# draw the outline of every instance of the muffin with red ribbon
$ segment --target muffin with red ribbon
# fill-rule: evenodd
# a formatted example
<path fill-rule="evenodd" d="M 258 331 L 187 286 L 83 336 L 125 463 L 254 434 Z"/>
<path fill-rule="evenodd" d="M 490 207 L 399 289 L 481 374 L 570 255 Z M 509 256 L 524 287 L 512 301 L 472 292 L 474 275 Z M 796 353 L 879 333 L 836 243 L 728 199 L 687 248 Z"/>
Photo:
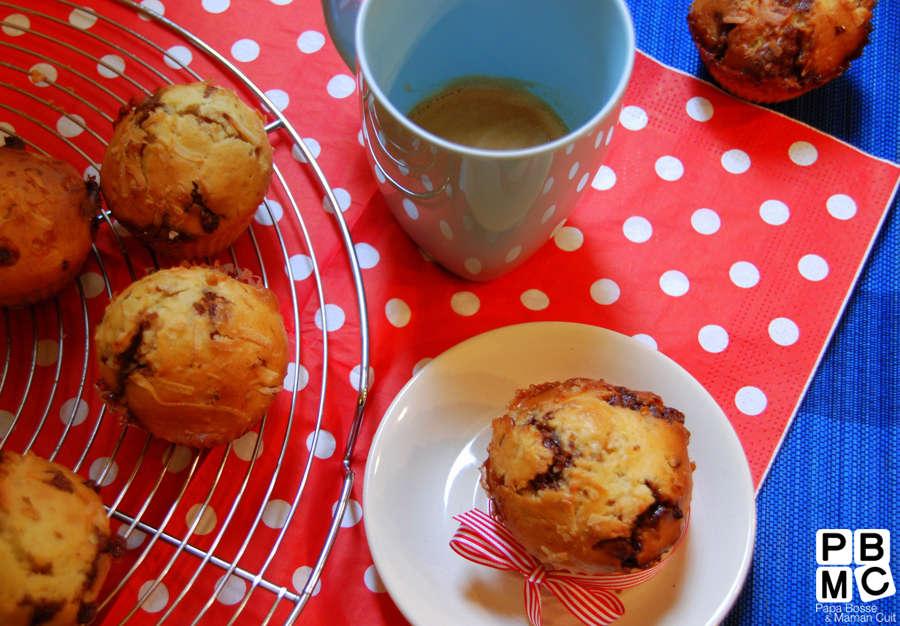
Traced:
<path fill-rule="evenodd" d="M 578 378 L 536 385 L 518 392 L 505 414 L 493 420 L 493 432 L 484 469 L 484 484 L 491 498 L 494 513 L 524 547 L 549 568 L 589 574 L 620 572 L 651 567 L 667 556 L 685 532 L 690 509 L 693 464 L 688 455 L 689 434 L 682 413 L 665 405 L 659 396 L 649 392 L 634 391 L 598 380 Z"/>

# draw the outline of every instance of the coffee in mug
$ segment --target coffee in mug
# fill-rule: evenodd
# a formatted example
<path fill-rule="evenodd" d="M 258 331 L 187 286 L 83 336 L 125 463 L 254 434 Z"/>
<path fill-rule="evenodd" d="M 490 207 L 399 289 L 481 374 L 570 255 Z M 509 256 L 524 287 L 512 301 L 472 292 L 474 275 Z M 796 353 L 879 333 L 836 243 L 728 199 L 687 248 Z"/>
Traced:
<path fill-rule="evenodd" d="M 410 120 L 427 131 L 456 144 L 488 150 L 512 150 L 528 148 L 548 143 L 565 135 L 570 129 L 551 106 L 529 90 L 526 83 L 515 79 L 481 76 L 467 76 L 452 81 L 414 106 L 407 114 Z"/>

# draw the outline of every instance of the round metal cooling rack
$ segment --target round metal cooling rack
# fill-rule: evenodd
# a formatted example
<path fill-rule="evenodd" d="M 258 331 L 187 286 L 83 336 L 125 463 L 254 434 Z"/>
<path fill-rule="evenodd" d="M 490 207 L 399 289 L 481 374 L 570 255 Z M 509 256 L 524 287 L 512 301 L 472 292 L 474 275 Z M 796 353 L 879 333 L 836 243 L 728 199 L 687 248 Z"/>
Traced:
<path fill-rule="evenodd" d="M 127 475 L 117 493 L 101 490 L 110 517 L 121 521 L 124 540 L 141 537 L 143 549 L 130 552 L 120 576 L 110 576 L 96 607 L 102 616 L 128 581 L 147 579 L 132 605 L 115 618 L 128 623 L 174 570 L 192 574 L 163 607 L 142 615 L 162 623 L 195 624 L 208 615 L 226 584 L 236 577 L 245 593 L 228 602 L 228 624 L 236 623 L 252 600 L 266 623 L 278 619 L 293 624 L 314 592 L 346 511 L 355 476 L 351 460 L 366 401 L 369 349 L 365 297 L 353 242 L 340 210 L 334 211 L 338 237 L 348 259 L 359 319 L 359 392 L 344 448 L 339 493 L 318 552 L 302 586 L 293 578 L 297 593 L 267 577 L 289 527 L 295 530 L 302 520 L 293 520 L 314 470 L 315 454 L 325 415 L 329 365 L 327 316 L 321 315 L 321 345 L 316 362 L 304 361 L 311 379 L 320 371 L 316 408 L 301 467 L 286 467 L 286 458 L 304 446 L 297 406 L 301 375 L 293 375 L 288 410 L 263 417 L 245 467 L 236 463 L 234 446 L 203 452 L 163 444 L 112 418 L 101 403 L 93 417 L 83 415 L 83 399 L 91 393 L 92 327 L 100 315 L 89 306 L 89 297 L 104 293 L 107 301 L 137 275 L 141 258 L 147 258 L 149 268 L 158 267 L 153 253 L 126 236 L 105 210 L 97 218 L 101 232 L 106 229 L 113 253 L 95 244 L 91 252 L 103 285 L 76 281 L 74 290 L 26 310 L 4 310 L 5 357 L 0 370 L 0 397 L 11 410 L 0 412 L 0 451 L 9 443 L 23 453 L 40 444 L 51 461 L 69 455 L 77 473 L 105 439 L 112 445 L 103 463 L 90 466 L 91 479 L 101 488 L 112 482 L 112 474 Z M 184 63 L 153 40 L 167 31 L 221 74 L 214 78 L 253 95 L 268 109 L 267 133 L 283 134 L 305 159 L 304 166 L 333 208 L 339 206 L 320 166 L 292 124 L 259 87 L 226 58 L 185 28 L 128 0 L 113 2 L 141 14 L 148 24 L 140 32 L 107 15 L 65 0 L 28 1 L 25 5 L 0 0 L 0 26 L 8 36 L 0 38 L 0 119 L 25 124 L 33 133 L 16 132 L 31 149 L 47 154 L 46 144 L 67 147 L 87 165 L 86 174 L 99 172 L 98 161 L 118 110 L 128 99 L 78 67 L 72 58 L 91 63 L 104 76 L 121 78 L 132 90 L 148 96 L 156 87 L 185 79 L 202 80 L 193 62 Z M 291 298 L 294 364 L 301 363 L 300 322 L 302 309 L 289 252 L 289 238 L 279 223 L 281 209 L 267 198 L 276 193 L 290 206 L 288 226 L 303 243 L 315 285 L 309 294 L 325 312 L 325 290 L 316 251 L 297 201 L 281 169 L 275 164 L 272 189 L 257 215 L 273 228 Z M 273 269 L 254 227 L 228 252 L 232 265 L 258 274 L 267 287 L 276 275 L 283 282 L 281 267 Z M 277 484 L 290 495 L 276 532 L 259 527 Z M 61 408 L 62 429 L 48 427 L 48 419 L 63 378 L 64 367 L 73 384 L 72 399 Z M 190 488 L 199 490 L 201 501 L 181 531 L 173 529 L 173 516 Z M 231 491 L 215 531 L 200 533 L 210 501 L 227 489 Z M 258 458 L 264 438 L 277 448 L 277 459 L 265 470 Z M 211 571 L 221 575 L 199 600 L 197 580 Z M 88 123 L 72 111 L 93 112 L 106 128 Z M 123 453 L 128 436 L 139 438 L 135 453 Z M 154 445 L 166 450 L 155 466 L 149 452 Z M 55 367 L 42 367 L 45 353 L 56 351 Z M 123 284 L 115 284 L 115 267 L 127 269 Z M 135 71 L 128 72 L 103 51 L 110 51 Z M 29 104 L 13 106 L 4 91 Z M 251 250 L 248 262 L 242 264 L 240 250 Z M 56 340 L 40 339 L 51 328 Z M 67 124 L 50 126 L 55 117 Z M 21 378 L 20 385 L 8 385 L 13 378 Z M 238 517 L 248 527 L 238 530 Z M 260 555 L 261 541 L 269 544 Z"/>

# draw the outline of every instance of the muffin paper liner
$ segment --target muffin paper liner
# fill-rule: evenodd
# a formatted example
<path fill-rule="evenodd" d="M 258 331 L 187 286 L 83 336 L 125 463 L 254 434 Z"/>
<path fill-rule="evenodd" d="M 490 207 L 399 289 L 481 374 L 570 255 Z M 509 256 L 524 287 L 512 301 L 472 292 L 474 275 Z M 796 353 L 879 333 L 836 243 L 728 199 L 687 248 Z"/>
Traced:
<path fill-rule="evenodd" d="M 525 610 L 531 626 L 542 626 L 541 586 L 552 593 L 571 614 L 587 626 L 607 626 L 625 614 L 625 607 L 616 592 L 639 585 L 653 578 L 663 568 L 686 534 L 689 520 L 686 520 L 685 531 L 670 551 L 653 566 L 643 570 L 611 574 L 584 575 L 561 570 L 549 570 L 536 558 L 527 552 L 502 523 L 478 508 L 452 517 L 461 524 L 450 540 L 450 547 L 460 556 L 471 562 L 496 569 L 518 572 L 525 578 L 523 590 Z"/>

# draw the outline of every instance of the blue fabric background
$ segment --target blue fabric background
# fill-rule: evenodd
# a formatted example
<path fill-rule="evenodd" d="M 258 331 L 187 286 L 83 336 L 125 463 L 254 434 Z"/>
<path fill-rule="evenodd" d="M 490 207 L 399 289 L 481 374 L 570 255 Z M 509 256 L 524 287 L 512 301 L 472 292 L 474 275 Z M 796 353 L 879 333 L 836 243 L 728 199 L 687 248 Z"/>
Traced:
<path fill-rule="evenodd" d="M 824 624 L 826 619 L 815 611 L 815 531 L 820 528 L 889 528 L 893 535 L 891 560 L 895 582 L 900 589 L 900 498 L 898 492 L 900 453 L 900 260 L 900 223 L 896 200 L 822 364 L 758 496 L 758 532 L 753 566 L 745 588 L 726 624 Z M 873 154 L 897 162 L 900 140 L 900 0 L 882 0 L 875 12 L 870 43 L 846 74 L 823 88 L 775 108 Z M 628 0 L 635 24 L 638 46 L 667 64 L 709 80 L 692 43 L 685 20 L 690 0 L 664 1 Z M 900 613 L 900 594 L 875 604 L 883 611 Z"/>

